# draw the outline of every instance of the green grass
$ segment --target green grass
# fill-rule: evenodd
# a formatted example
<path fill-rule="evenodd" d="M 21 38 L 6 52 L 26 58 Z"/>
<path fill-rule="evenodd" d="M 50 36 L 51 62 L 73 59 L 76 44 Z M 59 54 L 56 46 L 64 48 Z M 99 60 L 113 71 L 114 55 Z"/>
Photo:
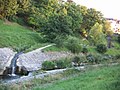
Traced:
<path fill-rule="evenodd" d="M 71 79 L 59 81 L 53 83 L 45 86 L 40 85 L 36 86 L 33 86 L 35 87 L 31 90 L 120 90 L 120 65 L 115 65 L 117 66 L 109 66 L 109 67 L 107 66 L 99 68 L 98 68 L 91 70 L 90 69 L 84 73 L 81 73 L 79 76 L 71 78 Z"/>
<path fill-rule="evenodd" d="M 105 53 L 111 55 L 116 55 L 120 54 L 120 49 L 110 48 L 111 49 L 107 49 L 109 50 Z"/>
<path fill-rule="evenodd" d="M 9 86 L 4 85 L 0 85 L 0 90 L 119 90 L 120 88 L 120 64 L 116 65 L 108 65 L 100 66 L 96 67 L 90 66 L 85 70 L 81 71 L 73 69 L 68 70 L 58 74 L 45 76 L 44 78 L 40 79 L 36 79 L 36 78 L 28 82 L 19 83 L 15 83 Z"/>
<path fill-rule="evenodd" d="M 1 49 L 3 47 L 9 47 L 15 49 L 21 50 L 22 49 L 29 48 L 30 50 L 40 47 L 44 45 L 42 42 L 43 42 L 42 40 L 42 36 L 40 35 L 41 34 L 34 31 L 30 30 L 27 28 L 21 26 L 16 23 L 6 22 L 6 23 L 0 20 L 0 45 Z"/>
<path fill-rule="evenodd" d="M 45 48 L 44 51 L 68 51 L 68 49 L 64 47 L 50 46 L 52 47 Z"/>

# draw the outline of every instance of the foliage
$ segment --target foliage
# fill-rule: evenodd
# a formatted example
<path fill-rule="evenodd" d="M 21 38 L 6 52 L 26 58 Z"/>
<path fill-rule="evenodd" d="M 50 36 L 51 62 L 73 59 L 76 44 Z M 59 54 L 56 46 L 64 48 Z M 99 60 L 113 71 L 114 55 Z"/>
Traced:
<path fill-rule="evenodd" d="M 88 54 L 86 57 L 89 63 L 94 64 L 104 63 L 104 61 L 110 59 L 108 57 L 100 54 Z"/>
<path fill-rule="evenodd" d="M 42 69 L 45 70 L 51 70 L 55 69 L 55 63 L 51 61 L 46 61 L 42 63 Z"/>
<path fill-rule="evenodd" d="M 100 44 L 106 44 L 107 43 L 105 37 L 104 33 L 103 35 L 103 30 L 102 25 L 101 25 L 98 23 L 96 23 L 91 29 L 89 33 L 89 37 L 91 37 L 89 39 L 91 43 L 91 44 L 95 45 Z"/>
<path fill-rule="evenodd" d="M 81 62 L 80 61 L 80 57 L 79 56 L 75 56 L 73 59 L 73 61 L 74 63 L 79 65 Z"/>
<path fill-rule="evenodd" d="M 49 84 L 44 84 L 47 86 L 38 85 L 34 87 L 33 86 L 33 90 L 62 90 L 60 89 L 67 90 L 102 90 L 100 89 L 105 90 L 119 90 L 120 86 L 119 87 L 120 81 L 119 77 L 120 73 L 120 72 L 117 72 L 120 70 L 120 66 L 118 65 L 115 65 L 111 66 L 107 66 L 99 67 L 99 66 L 94 68 L 90 67 L 89 68 L 88 70 L 83 73 L 80 73 L 79 75 L 66 80 L 61 80 L 57 81 L 54 83 L 47 85 Z"/>
<path fill-rule="evenodd" d="M 64 59 L 56 60 L 55 62 L 58 69 L 63 69 L 64 68 L 71 67 L 71 61 L 66 58 Z"/>
<path fill-rule="evenodd" d="M 41 32 L 46 36 L 44 37 L 48 39 L 48 41 L 53 41 L 56 37 L 57 39 L 57 36 L 61 35 L 65 36 L 68 35 L 72 35 L 72 32 L 71 25 L 72 27 L 71 18 L 72 17 L 59 15 L 55 15 L 51 17 L 50 18 L 49 22 L 45 24 L 45 27 L 43 27 L 43 31 Z"/>
<path fill-rule="evenodd" d="M 72 19 L 72 24 L 71 28 L 73 32 L 73 34 L 75 34 L 79 33 L 81 28 L 81 24 L 83 19 L 79 5 L 77 5 L 74 3 L 68 3 L 64 4 L 66 5 L 67 12 L 67 16 L 70 16 Z"/>
<path fill-rule="evenodd" d="M 60 69 L 66 68 L 66 64 L 65 64 L 64 60 L 59 60 L 55 61 L 57 68 Z"/>
<path fill-rule="evenodd" d="M 0 19 L 5 17 L 5 18 L 9 16 L 14 15 L 16 14 L 18 10 L 18 6 L 19 6 L 17 2 L 17 0 L 0 0 Z"/>
<path fill-rule="evenodd" d="M 112 36 L 113 34 L 113 30 L 112 32 L 110 22 L 106 21 L 103 23 L 103 27 L 104 31 L 103 32 L 107 34 L 105 35 Z"/>
<path fill-rule="evenodd" d="M 0 14 L 0 18 L 8 18 L 15 15 L 19 13 L 20 14 L 29 10 L 30 2 L 30 0 L 0 0 L 0 11 L 1 9 Z"/>
<path fill-rule="evenodd" d="M 82 48 L 80 44 L 80 42 L 78 38 L 74 37 L 70 37 L 72 36 L 68 37 L 68 39 L 66 43 L 66 46 L 68 49 L 69 50 L 73 53 L 77 53 L 77 54 L 81 52 Z"/>
<path fill-rule="evenodd" d="M 120 35 L 118 35 L 118 41 L 120 44 Z"/>
<path fill-rule="evenodd" d="M 87 63 L 87 59 L 85 55 L 81 55 L 79 56 L 75 56 L 72 61 L 74 66 L 77 66 L 84 65 L 84 63 Z"/>
<path fill-rule="evenodd" d="M 82 47 L 82 51 L 84 54 L 88 53 L 88 50 L 85 46 L 83 49 Z"/>
<path fill-rule="evenodd" d="M 104 20 L 103 14 L 99 11 L 95 10 L 97 9 L 92 8 L 88 8 L 84 6 L 80 6 L 82 17 L 83 15 L 83 21 L 81 25 L 81 28 L 85 30 L 87 33 L 88 34 L 91 29 L 95 24 L 96 23 L 103 24 L 105 19 Z"/>
<path fill-rule="evenodd" d="M 17 0 L 18 5 L 19 3 L 18 12 L 20 14 L 25 13 L 29 11 L 30 4 L 30 0 Z"/>
<path fill-rule="evenodd" d="M 104 53 L 108 50 L 107 49 L 106 45 L 102 44 L 98 44 L 96 50 L 100 53 Z"/>

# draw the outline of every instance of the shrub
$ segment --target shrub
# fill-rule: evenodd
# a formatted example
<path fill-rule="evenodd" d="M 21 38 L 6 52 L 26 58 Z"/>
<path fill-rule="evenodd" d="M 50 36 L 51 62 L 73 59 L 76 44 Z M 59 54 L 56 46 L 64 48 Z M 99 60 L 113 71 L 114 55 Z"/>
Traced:
<path fill-rule="evenodd" d="M 88 49 L 85 47 L 82 49 L 82 53 L 86 54 L 87 52 L 88 54 Z"/>
<path fill-rule="evenodd" d="M 63 59 L 55 61 L 55 63 L 58 69 L 62 69 L 65 68 L 73 66 L 71 64 L 71 63 L 70 59 L 64 58 L 66 59 Z"/>
<path fill-rule="evenodd" d="M 98 44 L 97 47 L 97 51 L 100 53 L 105 53 L 107 51 L 107 47 L 103 44 Z"/>
<path fill-rule="evenodd" d="M 89 62 L 93 64 L 96 64 L 94 63 L 98 64 L 102 62 L 103 60 L 102 55 L 98 54 L 90 54 L 86 56 L 86 57 L 88 61 Z"/>
<path fill-rule="evenodd" d="M 79 64 L 80 62 L 80 57 L 79 56 L 75 56 L 73 59 L 73 61 L 75 64 Z"/>
<path fill-rule="evenodd" d="M 120 59 L 120 54 L 118 54 L 116 55 L 115 56 L 116 59 Z"/>
<path fill-rule="evenodd" d="M 82 47 L 81 46 L 78 38 L 74 37 L 69 37 L 66 44 L 67 49 L 69 50 L 73 53 L 77 53 L 77 54 L 81 52 Z"/>
<path fill-rule="evenodd" d="M 66 38 L 66 37 L 62 35 L 58 36 L 57 36 L 54 41 L 54 43 L 55 43 L 57 47 L 64 47 L 65 43 L 64 45 Z"/>
<path fill-rule="evenodd" d="M 93 63 L 95 62 L 95 57 L 91 54 L 87 55 L 86 57 L 88 61 L 88 62 Z"/>
<path fill-rule="evenodd" d="M 66 68 L 66 63 L 65 65 L 64 60 L 58 60 L 55 62 L 58 69 L 61 69 Z"/>
<path fill-rule="evenodd" d="M 51 61 L 46 61 L 42 63 L 42 69 L 45 70 L 51 70 L 55 69 L 55 63 Z"/>
<path fill-rule="evenodd" d="M 87 61 L 86 57 L 84 56 L 75 56 L 73 59 L 73 61 L 75 65 L 73 66 L 78 66 L 82 64 L 82 63 L 86 63 Z"/>

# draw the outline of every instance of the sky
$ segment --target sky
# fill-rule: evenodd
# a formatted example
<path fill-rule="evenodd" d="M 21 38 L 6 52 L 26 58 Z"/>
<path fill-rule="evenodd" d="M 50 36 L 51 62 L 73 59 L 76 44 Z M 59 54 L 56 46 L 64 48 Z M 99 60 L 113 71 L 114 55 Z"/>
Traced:
<path fill-rule="evenodd" d="M 78 4 L 86 6 L 89 8 L 95 8 L 97 11 L 101 11 L 103 13 L 104 17 L 109 18 L 119 19 L 120 21 L 120 2 L 119 4 L 120 1 L 118 0 L 72 0 Z"/>

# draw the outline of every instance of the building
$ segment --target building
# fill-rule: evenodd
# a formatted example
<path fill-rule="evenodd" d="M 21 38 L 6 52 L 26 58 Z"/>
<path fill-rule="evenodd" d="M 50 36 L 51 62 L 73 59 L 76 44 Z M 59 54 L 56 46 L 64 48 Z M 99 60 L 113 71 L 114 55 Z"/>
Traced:
<path fill-rule="evenodd" d="M 111 25 L 111 29 L 113 32 L 114 33 L 120 34 L 120 20 L 115 19 L 111 18 L 106 18 L 106 19 Z"/>

